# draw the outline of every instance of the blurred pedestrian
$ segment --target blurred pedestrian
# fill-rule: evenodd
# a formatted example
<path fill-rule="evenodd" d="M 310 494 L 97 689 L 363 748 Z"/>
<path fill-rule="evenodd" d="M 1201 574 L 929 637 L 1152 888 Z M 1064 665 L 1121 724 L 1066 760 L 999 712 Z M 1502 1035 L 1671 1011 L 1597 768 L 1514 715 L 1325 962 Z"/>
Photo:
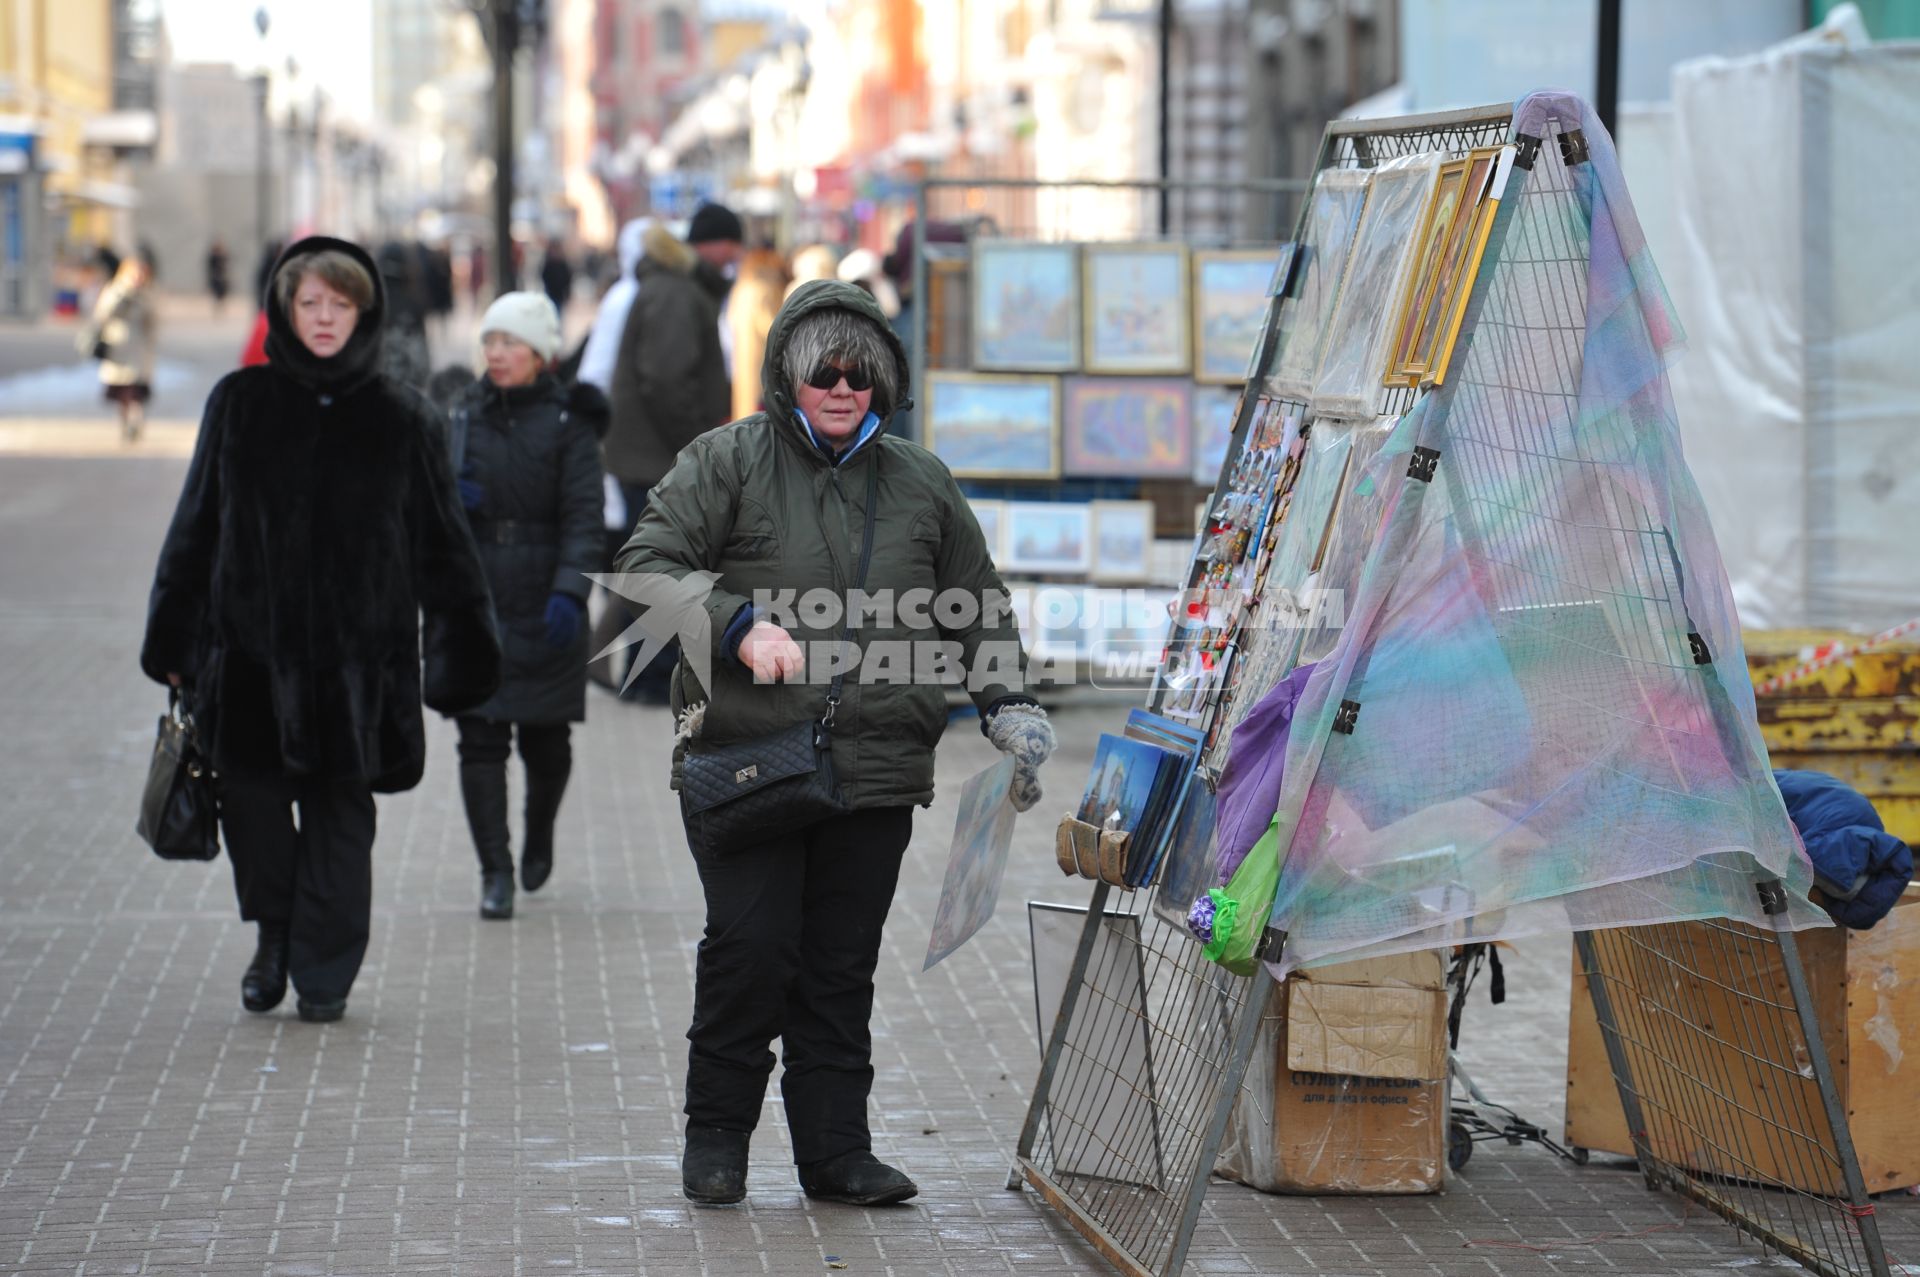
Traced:
<path fill-rule="evenodd" d="M 559 237 L 548 237 L 544 251 L 541 272 L 542 290 L 563 318 L 572 295 L 574 283 L 574 271 Z"/>
<path fill-rule="evenodd" d="M 831 594 L 851 609 L 850 588 L 876 599 L 962 594 L 976 606 L 953 622 L 895 620 L 887 628 L 843 631 L 855 646 L 950 648 L 991 742 L 1016 758 L 1013 798 L 1022 811 L 1040 798 L 1037 770 L 1053 746 L 1046 714 L 1022 692 L 1025 659 L 980 527 L 946 467 L 923 449 L 885 434 L 884 423 L 909 394 L 908 357 L 869 295 L 841 281 L 808 283 L 783 306 L 770 335 L 763 370 L 768 410 L 694 440 L 656 487 L 619 562 L 622 572 L 672 577 L 715 574 L 703 605 L 716 630 L 704 688 L 682 662 L 673 679 L 673 707 L 682 713 L 674 770 L 678 789 L 685 758 L 710 742 L 748 742 L 816 720 L 830 725 L 833 770 L 847 813 L 765 830 L 762 843 L 693 852 L 707 907 L 697 958 L 685 1101 L 684 1194 L 698 1204 L 730 1204 L 745 1196 L 750 1138 L 764 1109 L 776 1036 L 782 1040 L 784 1107 L 800 1184 L 809 1197 L 862 1205 L 898 1203 L 918 1193 L 912 1179 L 873 1155 L 868 1108 L 874 1077 L 870 1021 L 883 928 L 911 832 L 913 807 L 933 799 L 934 749 L 947 724 L 946 690 L 932 679 L 823 682 L 804 651 L 844 641 L 840 624 L 789 618 L 792 632 L 754 608 L 756 595 Z"/>
<path fill-rule="evenodd" d="M 654 219 L 642 216 L 623 224 L 616 238 L 619 272 L 602 297 L 576 368 L 577 381 L 595 386 L 610 396 L 627 318 L 641 286 L 636 272 L 645 253 L 644 238 Z M 603 523 L 607 540 L 605 571 L 612 571 L 612 559 L 632 530 L 624 493 L 617 476 L 609 470 L 603 479 Z M 631 616 L 619 596 L 602 589 L 604 606 L 590 638 L 590 650 L 596 654 L 607 650 L 631 622 Z M 587 669 L 591 680 L 610 691 L 619 691 L 621 668 L 618 651 L 594 658 Z"/>
<path fill-rule="evenodd" d="M 744 226 L 738 215 L 723 205 L 708 202 L 698 207 L 689 223 L 686 242 L 695 252 L 699 260 L 695 268 L 695 278 L 715 301 L 719 325 L 719 336 L 726 373 L 731 379 L 733 367 L 733 332 L 728 316 L 728 304 L 739 261 L 744 251 Z"/>
<path fill-rule="evenodd" d="M 601 298 L 578 369 L 578 380 L 594 385 L 609 395 L 612 391 L 613 375 L 628 314 L 639 289 L 637 270 L 645 253 L 644 238 L 655 219 L 644 217 L 628 221 L 617 234 L 616 247 L 619 260 L 619 274 Z"/>
<path fill-rule="evenodd" d="M 839 251 L 831 246 L 823 244 L 814 244 L 799 249 L 793 255 L 791 278 L 787 291 L 789 297 L 804 283 L 814 280 L 832 279 L 836 277 L 836 268 L 841 258 Z"/>
<path fill-rule="evenodd" d="M 230 257 L 223 240 L 216 237 L 209 246 L 205 266 L 206 285 L 213 304 L 213 311 L 216 316 L 223 312 L 224 303 L 230 291 Z"/>
<path fill-rule="evenodd" d="M 555 821 L 571 771 L 570 724 L 585 719 L 588 574 L 603 567 L 601 436 L 610 412 L 604 394 L 589 384 L 562 385 L 549 370 L 562 341 L 558 311 L 547 296 L 517 291 L 494 300 L 480 322 L 486 372 L 452 404 L 450 433 L 461 499 L 490 583 L 507 672 L 493 698 L 458 718 L 461 791 L 482 877 L 481 917 L 510 919 L 514 906 L 514 868 L 508 818 L 507 760 L 516 736 L 526 778 L 520 880 L 526 892 L 538 891 L 552 871 Z"/>
<path fill-rule="evenodd" d="M 732 413 L 735 418 L 747 416 L 761 408 L 761 371 L 767 335 L 784 299 L 788 277 L 784 257 L 769 244 L 746 253 L 740 263 L 727 308 L 727 321 L 732 333 L 733 356 L 732 375 Z"/>
<path fill-rule="evenodd" d="M 641 256 L 634 272 L 637 288 L 624 324 L 612 376 L 612 421 L 604 446 L 607 470 L 620 482 L 627 521 L 636 520 L 645 507 L 648 492 L 672 466 L 683 447 L 728 419 L 732 393 L 719 338 L 719 323 L 711 279 L 719 277 L 695 250 L 657 222 L 643 231 Z M 643 702 L 664 706 L 674 650 L 671 643 L 642 673 L 628 675 L 629 694 Z"/>
<path fill-rule="evenodd" d="M 899 299 L 898 309 L 891 317 L 893 329 L 903 342 L 910 345 L 914 340 L 914 309 L 919 299 L 913 295 L 913 269 L 917 223 L 910 221 L 900 227 L 893 250 L 882 261 L 884 273 L 891 280 Z M 966 229 L 958 224 L 936 221 L 928 224 L 926 243 L 960 244 L 966 241 Z M 917 413 L 911 408 L 896 420 L 893 429 L 907 438 L 917 440 L 919 436 Z"/>
<path fill-rule="evenodd" d="M 425 402 L 378 371 L 385 293 L 372 257 L 356 244 L 314 236 L 289 247 L 266 292 L 269 364 L 227 374 L 209 395 L 192 462 L 156 568 L 141 659 L 143 672 L 184 692 L 218 775 L 221 821 L 242 918 L 258 926 L 257 949 L 241 981 L 242 1005 L 259 1014 L 279 1005 L 292 981 L 302 1021 L 339 1020 L 370 940 L 375 794 L 405 791 L 419 783 L 426 759 L 421 704 L 456 715 L 483 704 L 499 684 L 500 652 L 486 580 L 460 507 L 441 421 Z"/>
<path fill-rule="evenodd" d="M 897 316 L 901 305 L 900 296 L 884 269 L 884 260 L 871 249 L 857 248 L 841 260 L 835 273 L 838 279 L 855 285 L 872 295 L 891 323 Z"/>
<path fill-rule="evenodd" d="M 124 442 L 135 443 L 142 432 L 153 380 L 157 343 L 157 311 L 152 293 L 153 273 L 150 256 L 144 249 L 122 260 L 110 282 L 95 300 L 90 323 L 79 331 L 78 349 L 96 359 L 105 398 L 116 405 Z"/>
<path fill-rule="evenodd" d="M 381 245 L 377 259 L 387 299 L 387 311 L 384 328 L 382 372 L 415 389 L 424 390 L 433 370 L 426 328 L 428 301 L 425 280 L 420 276 L 413 247 L 398 241 L 389 241 Z"/>

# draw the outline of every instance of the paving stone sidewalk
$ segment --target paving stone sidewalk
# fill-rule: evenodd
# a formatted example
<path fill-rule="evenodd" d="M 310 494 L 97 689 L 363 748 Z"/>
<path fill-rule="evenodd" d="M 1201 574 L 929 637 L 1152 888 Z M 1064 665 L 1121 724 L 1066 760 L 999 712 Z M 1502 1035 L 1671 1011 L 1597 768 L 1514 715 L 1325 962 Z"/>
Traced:
<path fill-rule="evenodd" d="M 446 724 L 432 725 L 428 776 L 417 792 L 380 801 L 374 943 L 345 1021 L 323 1028 L 241 1010 L 236 988 L 253 940 L 235 919 L 227 867 L 157 863 L 130 828 L 161 696 L 134 668 L 148 573 L 184 467 L 176 457 L 10 457 L 0 462 L 0 1048 L 0 1272 L 46 1274 L 748 1273 L 1060 1274 L 1110 1271 L 1096 1253 L 1033 1195 L 1002 1186 L 1038 1064 L 1024 900 L 1083 903 L 1088 892 L 1053 869 L 1047 811 L 1081 786 L 1097 733 L 1117 727 L 1126 706 L 1063 712 L 1049 802 L 1022 822 L 998 917 L 979 938 L 930 973 L 921 972 L 959 782 L 994 757 L 971 724 L 957 724 L 940 755 L 941 801 L 920 816 L 882 960 L 876 1028 L 876 1149 L 914 1174 L 923 1194 L 904 1208 L 864 1210 L 808 1202 L 796 1187 L 774 1090 L 755 1144 L 748 1205 L 697 1211 L 677 1191 L 679 1104 L 700 898 L 665 783 L 666 713 L 617 704 L 595 692 L 561 824 L 555 879 L 508 923 L 482 922 Z M 1483 1146 L 1443 1196 L 1406 1198 L 1278 1198 L 1219 1183 L 1210 1191 L 1188 1272 L 1385 1274 L 1708 1273 L 1781 1264 L 1670 1195 L 1650 1194 L 1625 1162 L 1570 1167 L 1537 1147 Z M 1563 1084 L 1567 943 L 1557 939 L 1522 946 L 1509 965 L 1510 1003 L 1471 1007 L 1463 1058 L 1492 1095 L 1557 1130 Z M 1920 1260 L 1920 1214 L 1906 1198 L 1880 1208 L 1895 1247 Z"/>

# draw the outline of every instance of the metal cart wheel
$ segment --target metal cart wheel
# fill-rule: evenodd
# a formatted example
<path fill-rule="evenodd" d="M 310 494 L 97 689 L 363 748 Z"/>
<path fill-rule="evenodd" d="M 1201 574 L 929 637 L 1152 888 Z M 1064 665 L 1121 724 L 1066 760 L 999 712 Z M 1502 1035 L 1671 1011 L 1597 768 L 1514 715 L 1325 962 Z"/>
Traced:
<path fill-rule="evenodd" d="M 1449 1122 L 1447 1148 L 1447 1160 L 1449 1168 L 1456 1173 L 1464 1169 L 1471 1158 L 1473 1150 L 1472 1134 L 1466 1125 L 1458 1120 Z"/>

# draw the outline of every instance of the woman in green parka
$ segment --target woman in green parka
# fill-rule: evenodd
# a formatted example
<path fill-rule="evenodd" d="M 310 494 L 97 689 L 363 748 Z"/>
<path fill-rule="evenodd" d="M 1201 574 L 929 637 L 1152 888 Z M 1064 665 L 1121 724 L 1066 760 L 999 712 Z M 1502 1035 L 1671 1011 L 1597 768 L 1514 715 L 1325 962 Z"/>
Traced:
<path fill-rule="evenodd" d="M 823 714 L 830 675 L 823 653 L 842 636 L 843 611 L 861 556 L 870 468 L 876 467 L 873 553 L 852 635 L 862 660 L 849 672 L 833 719 L 832 762 L 850 813 L 770 834 L 763 843 L 722 857 L 695 854 L 708 908 L 698 955 L 687 1087 L 683 1191 L 697 1204 L 726 1204 L 744 1197 L 749 1144 L 774 1062 L 771 1040 L 782 1039 L 782 1089 L 801 1186 L 810 1197 L 870 1206 L 907 1200 L 918 1188 L 872 1154 L 867 1108 L 873 1077 L 869 1024 L 881 934 L 911 830 L 912 807 L 932 801 L 934 749 L 947 723 L 946 687 L 965 686 L 993 743 L 1016 758 L 1013 802 L 1023 811 L 1040 797 L 1036 774 L 1054 744 L 1045 713 L 1023 692 L 1025 659 L 981 530 L 946 467 L 929 452 L 885 432 L 888 417 L 909 405 L 907 356 L 868 293 L 838 281 L 815 281 L 794 292 L 774 321 L 763 369 L 764 411 L 697 438 L 655 489 L 617 567 L 638 583 L 670 578 L 705 596 L 694 625 L 686 626 L 672 693 L 683 737 L 718 743 L 754 738 Z"/>

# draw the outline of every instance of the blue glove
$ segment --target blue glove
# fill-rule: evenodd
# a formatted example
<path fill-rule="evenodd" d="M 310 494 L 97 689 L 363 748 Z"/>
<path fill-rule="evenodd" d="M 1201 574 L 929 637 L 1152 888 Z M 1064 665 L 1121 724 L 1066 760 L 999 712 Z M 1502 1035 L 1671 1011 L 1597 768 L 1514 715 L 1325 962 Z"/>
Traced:
<path fill-rule="evenodd" d="M 584 610 L 582 602 L 570 594 L 555 592 L 550 595 L 545 611 L 546 639 L 550 647 L 563 650 L 572 646 L 581 632 Z"/>
<path fill-rule="evenodd" d="M 456 481 L 462 506 L 469 512 L 476 511 L 485 500 L 485 487 L 474 477 L 475 471 L 473 461 L 467 460 Z"/>

